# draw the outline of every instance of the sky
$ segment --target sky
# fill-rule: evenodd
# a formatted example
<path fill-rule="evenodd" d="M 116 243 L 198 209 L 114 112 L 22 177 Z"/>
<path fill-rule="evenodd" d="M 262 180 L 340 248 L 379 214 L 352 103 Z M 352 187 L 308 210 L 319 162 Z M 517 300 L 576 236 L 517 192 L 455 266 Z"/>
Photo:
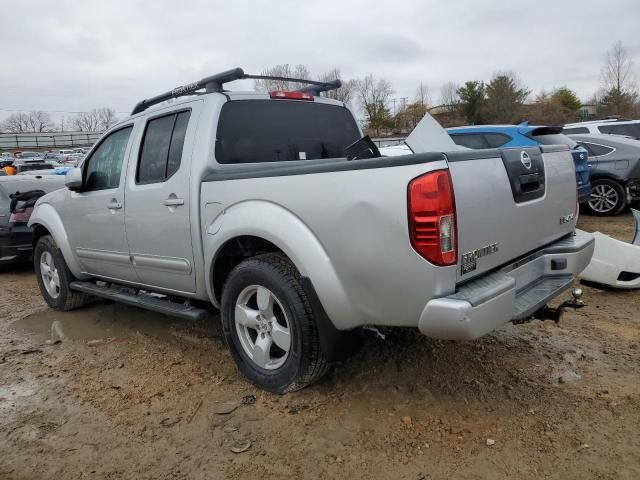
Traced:
<path fill-rule="evenodd" d="M 54 118 L 107 105 L 123 118 L 137 101 L 230 68 L 241 67 L 248 73 L 257 73 L 276 64 L 305 64 L 315 76 L 337 67 L 345 80 L 370 74 L 391 81 L 397 98 L 413 98 L 420 81 L 428 86 L 433 105 L 438 101 L 440 88 L 446 81 L 489 80 L 496 71 L 513 70 L 532 92 L 567 85 L 586 101 L 600 86 L 600 74 L 607 50 L 619 39 L 634 60 L 636 76 L 640 77 L 640 0 L 543 0 L 524 2 L 500 0 L 397 0 L 390 2 L 335 0 L 314 1 L 206 0 L 201 1 L 83 0 L 0 0 L 0 120 L 14 111 L 41 110 L 52 112 Z M 230 89 L 252 90 L 252 83 L 245 81 L 229 85 Z"/>

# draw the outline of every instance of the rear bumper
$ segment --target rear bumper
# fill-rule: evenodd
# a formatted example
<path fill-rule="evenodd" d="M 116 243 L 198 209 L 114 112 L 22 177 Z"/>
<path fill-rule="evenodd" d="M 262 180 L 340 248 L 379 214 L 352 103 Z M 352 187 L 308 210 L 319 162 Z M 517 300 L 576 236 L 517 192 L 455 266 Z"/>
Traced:
<path fill-rule="evenodd" d="M 577 230 L 576 233 L 514 262 L 494 272 L 490 273 L 463 285 L 453 295 L 431 300 L 427 303 L 419 319 L 419 328 L 422 333 L 433 338 L 460 340 L 471 340 L 482 336 L 512 320 L 527 318 L 570 286 L 576 276 L 586 268 L 590 261 L 594 250 L 594 239 L 591 234 Z"/>
<path fill-rule="evenodd" d="M 578 187 L 578 202 L 581 204 L 586 202 L 589 200 L 592 189 L 590 181 L 589 183 L 582 185 Z"/>
<path fill-rule="evenodd" d="M 22 229 L 14 229 L 3 226 L 0 229 L 0 264 L 8 264 L 28 259 L 32 252 L 33 247 L 31 241 L 32 235 L 30 230 Z"/>

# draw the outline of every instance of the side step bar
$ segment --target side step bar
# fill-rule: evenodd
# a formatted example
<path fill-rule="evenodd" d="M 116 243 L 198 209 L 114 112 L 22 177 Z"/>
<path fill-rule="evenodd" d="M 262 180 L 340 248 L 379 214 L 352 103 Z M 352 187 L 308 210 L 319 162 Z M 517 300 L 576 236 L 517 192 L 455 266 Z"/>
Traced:
<path fill-rule="evenodd" d="M 171 302 L 170 300 L 160 298 L 144 293 L 134 293 L 133 289 L 126 287 L 122 287 L 100 286 L 92 282 L 82 281 L 74 281 L 69 285 L 73 290 L 115 301 L 121 303 L 142 308 L 171 316 L 193 321 L 200 321 L 205 319 L 208 313 L 205 309 L 198 308 L 191 305 Z"/>

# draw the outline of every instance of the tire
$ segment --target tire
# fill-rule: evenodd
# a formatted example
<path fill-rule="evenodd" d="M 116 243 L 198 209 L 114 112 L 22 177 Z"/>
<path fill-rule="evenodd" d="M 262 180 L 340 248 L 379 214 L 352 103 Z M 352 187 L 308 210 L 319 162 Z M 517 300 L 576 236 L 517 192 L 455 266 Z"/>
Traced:
<path fill-rule="evenodd" d="M 69 286 L 75 279 L 69 269 L 60 250 L 51 236 L 47 235 L 39 238 L 34 249 L 33 259 L 36 276 L 41 294 L 49 306 L 55 310 L 66 311 L 77 309 L 87 304 L 90 298 L 87 294 L 73 291 Z M 57 278 L 57 285 L 54 279 Z"/>
<path fill-rule="evenodd" d="M 626 193 L 625 187 L 615 180 L 607 179 L 597 179 L 592 181 L 592 192 L 589 200 L 583 204 L 587 214 L 598 216 L 613 216 L 617 215 L 623 211 L 627 204 Z"/>
<path fill-rule="evenodd" d="M 310 303 L 302 285 L 299 272 L 285 256 L 280 254 L 264 254 L 244 261 L 234 268 L 227 280 L 223 289 L 221 307 L 221 315 L 225 339 L 239 370 L 253 383 L 270 392 L 281 394 L 301 389 L 319 380 L 327 372 L 328 364 L 321 348 L 318 329 Z"/>

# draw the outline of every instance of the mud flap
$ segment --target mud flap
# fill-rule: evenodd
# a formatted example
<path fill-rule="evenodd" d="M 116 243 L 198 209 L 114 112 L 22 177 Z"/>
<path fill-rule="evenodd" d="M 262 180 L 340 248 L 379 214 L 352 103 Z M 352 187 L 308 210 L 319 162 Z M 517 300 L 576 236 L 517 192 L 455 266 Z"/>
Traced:
<path fill-rule="evenodd" d="M 332 362 L 336 362 L 344 360 L 358 351 L 363 346 L 363 339 L 357 330 L 342 331 L 337 329 L 329 318 L 320 301 L 310 279 L 303 276 L 301 279 L 303 287 L 306 292 L 314 314 L 320 338 L 320 344 L 327 361 Z"/>

